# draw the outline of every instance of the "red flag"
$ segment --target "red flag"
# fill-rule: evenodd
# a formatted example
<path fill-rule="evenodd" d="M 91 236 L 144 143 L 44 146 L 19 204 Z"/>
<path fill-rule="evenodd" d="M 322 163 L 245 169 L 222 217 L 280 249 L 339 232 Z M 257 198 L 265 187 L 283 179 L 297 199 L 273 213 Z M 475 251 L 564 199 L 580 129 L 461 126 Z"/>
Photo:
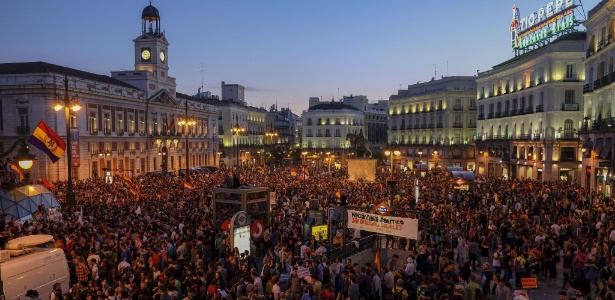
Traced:
<path fill-rule="evenodd" d="M 41 179 L 43 186 L 44 186 L 51 189 L 56 189 L 57 187 L 51 182 L 46 178 L 41 178 Z"/>

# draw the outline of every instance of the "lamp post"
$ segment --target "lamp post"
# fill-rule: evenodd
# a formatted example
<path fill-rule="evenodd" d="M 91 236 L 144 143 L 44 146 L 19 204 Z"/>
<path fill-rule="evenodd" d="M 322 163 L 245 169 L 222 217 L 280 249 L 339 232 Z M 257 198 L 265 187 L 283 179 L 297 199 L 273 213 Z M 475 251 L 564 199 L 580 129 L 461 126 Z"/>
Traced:
<path fill-rule="evenodd" d="M 185 149 L 186 161 L 185 180 L 189 182 L 189 130 L 190 126 L 192 126 L 196 125 L 196 121 L 194 117 L 192 117 L 188 116 L 188 101 L 185 101 L 185 115 L 181 116 L 178 122 L 179 126 L 185 126 L 185 133 L 184 131 L 185 139 Z"/>
<path fill-rule="evenodd" d="M 438 150 L 434 150 L 432 154 L 434 159 L 434 169 L 435 169 L 438 163 L 438 157 L 439 159 L 438 154 L 439 154 Z"/>
<path fill-rule="evenodd" d="M 420 160 L 419 161 L 420 166 L 422 163 L 422 156 L 423 152 L 424 151 L 420 150 L 418 152 Z"/>
<path fill-rule="evenodd" d="M 236 139 L 236 145 L 235 143 L 236 149 L 235 147 L 236 159 L 236 163 L 238 166 L 239 162 L 239 156 L 238 147 L 239 143 L 238 136 L 240 132 L 245 132 L 245 128 L 244 128 L 238 124 L 238 122 L 236 122 L 236 124 L 231 127 L 231 132 L 235 135 Z"/>
<path fill-rule="evenodd" d="M 330 174 L 331 158 L 331 154 L 330 152 L 326 152 L 327 156 L 328 167 L 328 171 Z"/>
<path fill-rule="evenodd" d="M 68 91 L 68 79 L 66 73 L 65 75 L 64 83 L 65 87 L 65 91 L 64 98 L 60 99 L 59 95 L 56 95 L 56 102 L 54 106 L 54 111 L 59 111 L 63 108 L 65 108 L 66 135 L 67 153 L 67 177 L 68 185 L 67 183 L 66 201 L 69 206 L 74 207 L 75 205 L 75 196 L 73 188 L 72 177 L 72 156 L 71 145 L 70 122 L 70 110 L 75 112 L 81 109 L 76 94 L 73 98 L 69 98 Z"/>
<path fill-rule="evenodd" d="M 384 154 L 390 158 L 391 174 L 390 178 L 387 182 L 390 187 L 390 195 L 389 206 L 393 207 L 394 196 L 395 192 L 394 191 L 396 185 L 396 181 L 394 177 L 394 156 L 400 156 L 401 152 L 398 150 L 386 150 Z"/>
<path fill-rule="evenodd" d="M 309 152 L 305 151 L 303 153 L 302 151 L 303 161 L 303 166 L 307 165 L 306 164 L 306 157 L 308 153 Z"/>
<path fill-rule="evenodd" d="M 0 154 L 0 159 L 1 159 L 9 155 L 19 144 L 18 154 L 12 158 L 17 162 L 20 168 L 27 170 L 31 168 L 35 159 L 36 161 L 35 155 L 29 152 L 29 147 L 27 143 L 24 139 L 18 139 L 8 150 Z"/>
<path fill-rule="evenodd" d="M 278 133 L 273 131 L 269 132 L 267 132 L 265 133 L 266 137 L 270 138 L 270 144 L 274 144 L 273 139 L 278 136 Z"/>

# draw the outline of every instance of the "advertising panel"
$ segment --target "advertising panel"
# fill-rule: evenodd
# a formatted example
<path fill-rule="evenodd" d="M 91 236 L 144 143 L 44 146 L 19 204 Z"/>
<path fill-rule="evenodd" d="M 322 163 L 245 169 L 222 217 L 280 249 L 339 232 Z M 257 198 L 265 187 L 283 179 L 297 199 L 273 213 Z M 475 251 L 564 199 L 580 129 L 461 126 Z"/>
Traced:
<path fill-rule="evenodd" d="M 418 219 L 404 218 L 388 216 L 384 216 L 352 210 L 348 210 L 348 227 L 351 228 L 389 235 L 397 236 L 417 240 L 418 238 Z"/>

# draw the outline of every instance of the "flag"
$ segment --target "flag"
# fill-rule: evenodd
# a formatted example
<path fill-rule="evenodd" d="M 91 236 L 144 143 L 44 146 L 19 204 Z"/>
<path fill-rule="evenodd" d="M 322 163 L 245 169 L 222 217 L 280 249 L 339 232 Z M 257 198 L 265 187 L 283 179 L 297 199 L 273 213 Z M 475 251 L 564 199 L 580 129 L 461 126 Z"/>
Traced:
<path fill-rule="evenodd" d="M 51 189 L 56 189 L 57 187 L 51 182 L 46 178 L 41 178 L 41 181 L 43 185 L 44 186 Z"/>
<path fill-rule="evenodd" d="M 466 214 L 466 219 L 469 220 L 471 219 L 471 212 L 470 208 L 468 208 L 467 215 Z"/>
<path fill-rule="evenodd" d="M 309 178 L 309 174 L 308 176 L 307 172 L 302 172 L 300 175 L 299 179 L 302 180 L 307 180 Z"/>
<path fill-rule="evenodd" d="M 135 214 L 140 216 L 141 214 L 141 206 L 139 205 L 135 212 Z"/>
<path fill-rule="evenodd" d="M 303 166 L 302 169 L 302 173 L 306 174 L 304 175 L 309 175 L 309 173 L 306 166 Z"/>
<path fill-rule="evenodd" d="M 376 252 L 374 262 L 378 273 L 382 272 L 381 271 L 381 262 L 380 253 L 380 249 L 377 249 Z"/>
<path fill-rule="evenodd" d="M 127 182 L 125 182 L 125 184 L 128 188 L 130 192 L 134 195 L 137 195 L 137 191 L 133 185 Z"/>
<path fill-rule="evenodd" d="M 186 192 L 190 192 L 194 190 L 194 186 L 189 182 L 188 181 L 184 181 L 183 186 L 184 184 L 184 191 Z"/>
<path fill-rule="evenodd" d="M 297 176 L 297 169 L 293 167 L 293 168 L 290 169 L 290 175 L 294 177 Z"/>
<path fill-rule="evenodd" d="M 11 162 L 10 165 L 10 172 L 14 174 L 20 181 L 24 179 L 25 175 L 24 172 L 20 166 L 15 162 Z"/>
<path fill-rule="evenodd" d="M 33 145 L 43 152 L 49 156 L 50 160 L 54 163 L 60 159 L 66 149 L 66 145 L 65 141 L 60 138 L 53 130 L 51 130 L 43 120 L 41 120 L 30 138 L 29 143 Z"/>
<path fill-rule="evenodd" d="M 260 166 L 257 166 L 257 170 L 258 170 L 262 173 L 264 173 L 265 170 L 263 166 L 262 165 L 258 165 Z"/>
<path fill-rule="evenodd" d="M 341 190 L 338 189 L 335 194 L 337 198 L 341 198 Z"/>
<path fill-rule="evenodd" d="M 129 182 L 132 186 L 133 182 L 130 177 L 130 175 L 129 177 L 126 173 L 123 178 L 125 180 L 123 181 Z"/>

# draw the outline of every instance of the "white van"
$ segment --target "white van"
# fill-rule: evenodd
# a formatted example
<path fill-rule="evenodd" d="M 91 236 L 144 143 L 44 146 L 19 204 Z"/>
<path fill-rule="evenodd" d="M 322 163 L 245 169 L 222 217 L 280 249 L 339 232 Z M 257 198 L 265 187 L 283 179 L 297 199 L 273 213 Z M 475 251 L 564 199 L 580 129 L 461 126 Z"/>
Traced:
<path fill-rule="evenodd" d="M 5 250 L 0 250 L 0 276 L 2 283 L 5 299 L 28 299 L 25 295 L 28 290 L 37 290 L 41 299 L 49 299 L 55 283 L 60 283 L 62 287 L 62 292 L 65 293 L 69 291 L 70 276 L 66 258 L 62 249 L 50 248 L 36 248 L 36 245 L 51 242 L 53 236 L 47 235 L 33 235 L 11 240 L 5 245 Z M 7 254 L 11 254 L 9 259 Z"/>

